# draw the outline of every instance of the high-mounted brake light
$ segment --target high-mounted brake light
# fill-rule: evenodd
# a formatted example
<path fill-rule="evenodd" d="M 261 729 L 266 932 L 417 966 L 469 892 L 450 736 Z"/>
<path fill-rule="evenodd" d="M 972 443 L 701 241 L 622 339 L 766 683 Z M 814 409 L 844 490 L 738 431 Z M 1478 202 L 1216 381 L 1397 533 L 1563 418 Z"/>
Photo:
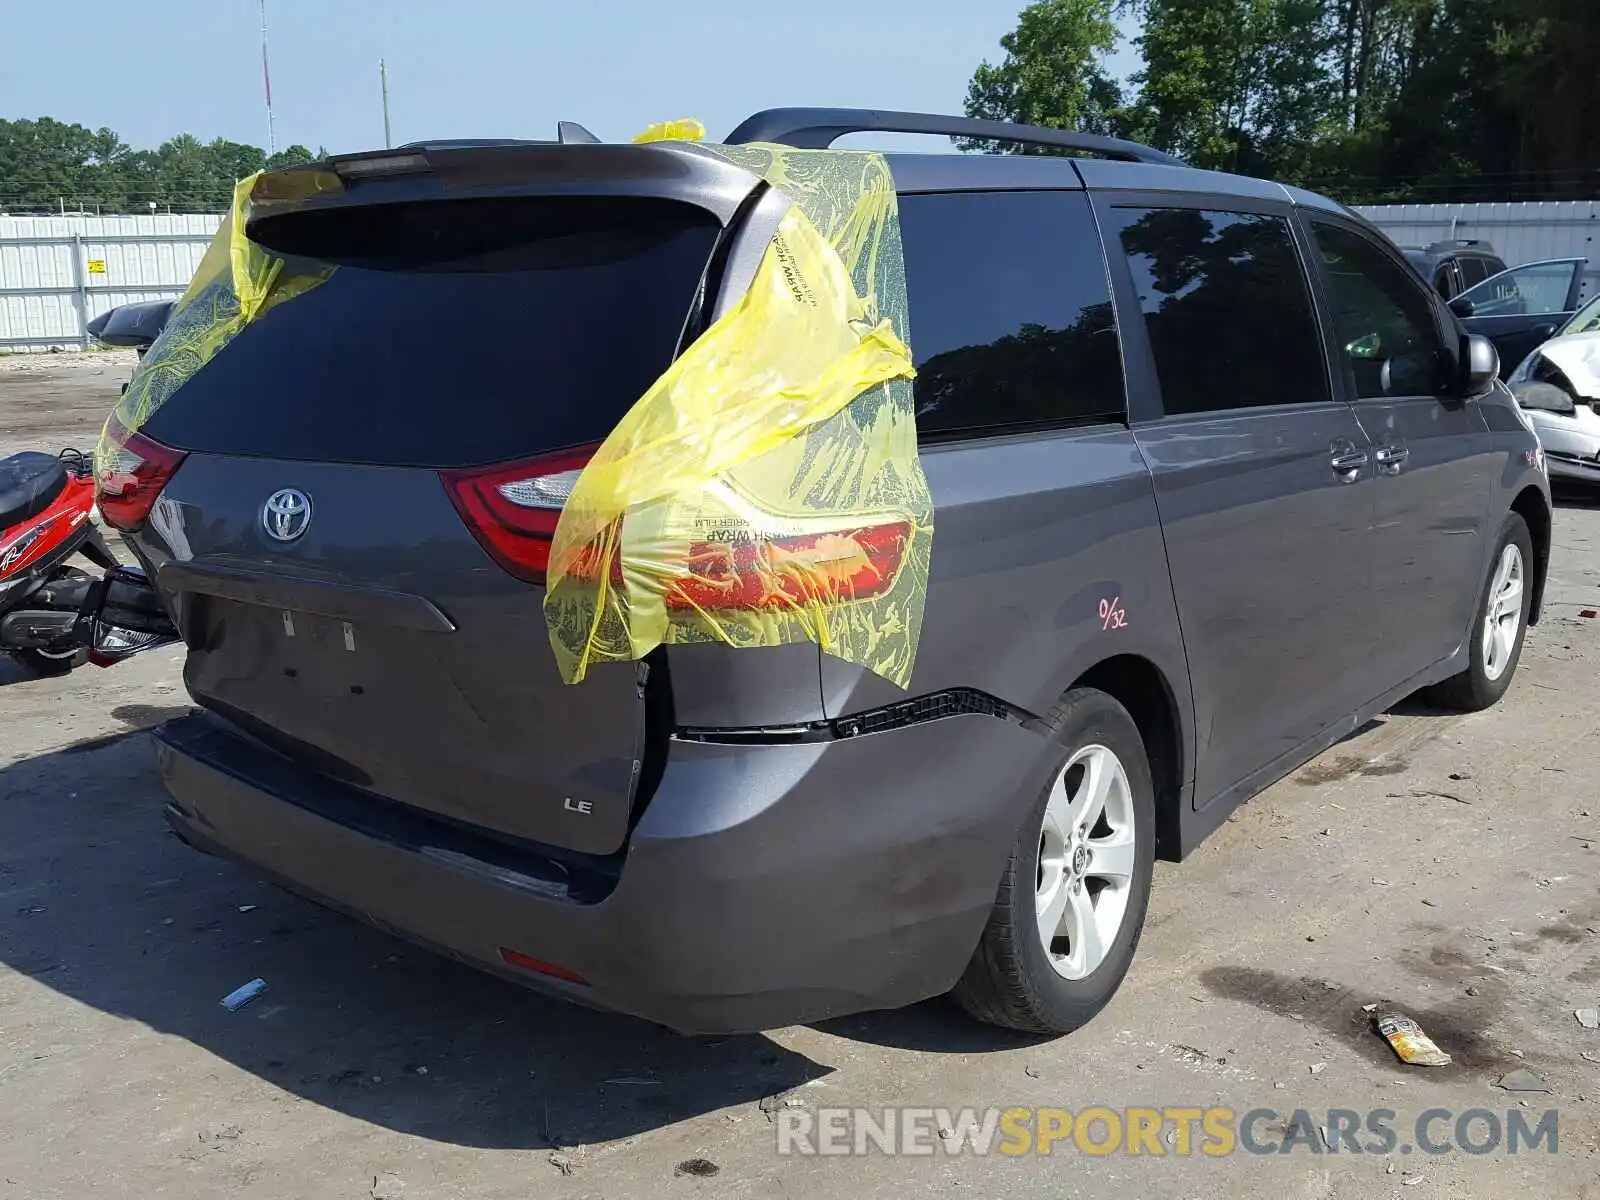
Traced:
<path fill-rule="evenodd" d="M 561 512 L 583 468 L 596 449 L 590 446 L 513 463 L 487 467 L 440 471 L 446 490 L 465 523 L 487 553 L 509 573 L 528 582 L 544 583 L 554 534 Z"/>
<path fill-rule="evenodd" d="M 419 153 L 399 153 L 386 155 L 333 160 L 332 165 L 336 173 L 342 178 L 353 182 L 361 180 L 389 176 L 422 173 L 429 170 L 428 160 Z"/>
<path fill-rule="evenodd" d="M 96 455 L 94 473 L 97 506 L 106 523 L 123 532 L 134 532 L 144 523 L 163 489 L 186 457 L 184 452 L 169 448 L 138 432 L 128 432 L 114 413 L 108 420 L 103 441 L 104 452 Z"/>

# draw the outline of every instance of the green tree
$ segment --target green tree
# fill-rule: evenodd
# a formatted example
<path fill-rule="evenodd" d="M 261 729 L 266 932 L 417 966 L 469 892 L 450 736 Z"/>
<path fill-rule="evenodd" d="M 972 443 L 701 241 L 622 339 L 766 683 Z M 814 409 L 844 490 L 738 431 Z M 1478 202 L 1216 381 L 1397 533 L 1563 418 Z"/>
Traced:
<path fill-rule="evenodd" d="M 1121 129 L 1122 90 L 1103 65 L 1103 57 L 1115 49 L 1119 38 L 1113 14 L 1115 0 L 1038 0 L 1021 11 L 1017 28 L 1000 40 L 1006 57 L 996 66 L 984 61 L 976 70 L 968 88 L 966 113 L 975 118 L 1005 120 L 1054 128 L 1109 134 Z M 1044 149 L 1019 144 L 1002 147 L 1025 153 L 1045 153 Z M 985 142 L 962 142 L 963 148 L 988 148 Z"/>
<path fill-rule="evenodd" d="M 1144 31 L 1137 41 L 1145 64 L 1132 81 L 1138 85 L 1135 125 L 1155 143 L 1200 166 L 1276 176 L 1304 169 L 1309 151 L 1326 124 L 1337 117 L 1338 92 L 1328 67 L 1337 34 L 1328 0 L 1139 0 L 1132 8 L 1144 19 Z"/>
<path fill-rule="evenodd" d="M 144 212 L 151 206 L 182 212 L 213 212 L 227 206 L 237 180 L 267 167 L 282 168 L 327 156 L 296 144 L 269 157 L 262 148 L 218 138 L 206 144 L 188 133 L 174 137 L 153 150 L 132 151 L 111 129 L 92 130 L 42 117 L 37 120 L 0 121 L 0 209 L 11 211 L 57 211 L 62 208 L 109 212 Z"/>
<path fill-rule="evenodd" d="M 1584 198 L 1600 193 L 1600 0 L 1117 0 L 1117 11 L 1140 19 L 1140 65 L 1123 91 L 1103 66 L 1116 42 L 1109 4 L 1100 0 L 1046 0 L 1023 9 L 1016 29 L 1003 40 L 1004 62 L 979 66 L 969 87 L 968 112 L 977 115 L 1136 137 L 1201 165 L 1303 182 L 1347 200 Z"/>
<path fill-rule="evenodd" d="M 54 210 L 63 205 L 74 207 L 100 202 L 102 195 L 114 202 L 124 201 L 120 188 L 122 169 L 131 151 L 112 131 L 41 118 L 37 120 L 0 121 L 0 208 L 19 210 L 31 208 Z"/>

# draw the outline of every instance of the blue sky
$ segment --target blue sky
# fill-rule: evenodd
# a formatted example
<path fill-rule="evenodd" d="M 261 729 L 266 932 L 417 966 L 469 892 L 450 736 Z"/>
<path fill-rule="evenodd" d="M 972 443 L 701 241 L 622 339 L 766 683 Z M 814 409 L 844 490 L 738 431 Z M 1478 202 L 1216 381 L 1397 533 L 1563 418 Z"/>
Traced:
<path fill-rule="evenodd" d="M 959 112 L 972 70 L 983 58 L 1000 59 L 999 38 L 1012 27 L 1023 0 L 821 0 L 762 6 L 749 0 L 685 0 L 665 5 L 626 0 L 267 0 L 277 141 L 345 151 L 382 146 L 377 59 L 387 59 L 395 142 L 432 137 L 551 136 L 557 119 L 579 120 L 607 140 L 625 139 L 654 120 L 698 116 L 716 138 L 757 108 L 796 104 L 832 104 Z M 135 147 L 150 147 L 179 132 L 266 145 L 257 0 L 0 0 L 0 118 L 51 117 L 94 127 L 109 126 Z M 1112 65 L 1123 74 L 1135 65 L 1125 43 Z"/>

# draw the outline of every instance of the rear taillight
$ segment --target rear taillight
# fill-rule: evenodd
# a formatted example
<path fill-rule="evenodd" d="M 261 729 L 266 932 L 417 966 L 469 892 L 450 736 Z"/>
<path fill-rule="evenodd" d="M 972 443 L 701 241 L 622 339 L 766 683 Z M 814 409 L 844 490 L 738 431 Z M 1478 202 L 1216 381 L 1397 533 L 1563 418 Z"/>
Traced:
<path fill-rule="evenodd" d="M 868 599 L 890 590 L 902 566 L 913 532 L 906 522 L 743 541 L 702 541 L 691 543 L 687 574 L 673 580 L 665 589 L 665 604 L 671 610 L 790 608 L 810 603 Z M 510 464 L 440 472 L 449 496 L 468 527 L 490 556 L 513 576 L 532 582 L 545 583 L 555 531 L 563 508 L 594 449 L 590 447 Z M 578 577 L 595 574 L 596 551 L 592 548 L 578 555 L 571 572 Z M 610 574 L 613 585 L 623 586 L 620 555 L 612 556 Z"/>
<path fill-rule="evenodd" d="M 161 492 L 184 459 L 185 453 L 165 446 L 138 432 L 128 432 L 113 413 L 108 421 L 94 468 L 96 499 L 102 518 L 112 527 L 125 532 L 137 530 L 147 518 Z"/>
<path fill-rule="evenodd" d="M 544 583 L 554 534 L 563 508 L 581 472 L 595 451 L 592 446 L 509 464 L 439 472 L 449 496 L 472 533 L 490 556 L 512 575 L 531 582 Z"/>
<path fill-rule="evenodd" d="M 684 610 L 787 608 L 813 603 L 869 599 L 887 592 L 894 584 L 913 534 L 911 524 L 900 522 L 832 532 L 777 537 L 762 541 L 700 542 L 692 544 L 688 575 L 672 582 L 664 598 L 669 609 Z"/>

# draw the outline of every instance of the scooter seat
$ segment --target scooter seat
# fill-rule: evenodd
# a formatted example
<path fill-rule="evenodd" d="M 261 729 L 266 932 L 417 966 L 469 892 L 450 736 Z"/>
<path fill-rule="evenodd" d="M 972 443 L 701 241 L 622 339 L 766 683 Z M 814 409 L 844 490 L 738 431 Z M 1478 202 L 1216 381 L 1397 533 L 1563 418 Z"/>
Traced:
<path fill-rule="evenodd" d="M 0 535 L 48 508 L 64 491 L 68 483 L 68 472 L 61 460 L 55 456 L 39 452 L 22 452 L 0 461 Z"/>

